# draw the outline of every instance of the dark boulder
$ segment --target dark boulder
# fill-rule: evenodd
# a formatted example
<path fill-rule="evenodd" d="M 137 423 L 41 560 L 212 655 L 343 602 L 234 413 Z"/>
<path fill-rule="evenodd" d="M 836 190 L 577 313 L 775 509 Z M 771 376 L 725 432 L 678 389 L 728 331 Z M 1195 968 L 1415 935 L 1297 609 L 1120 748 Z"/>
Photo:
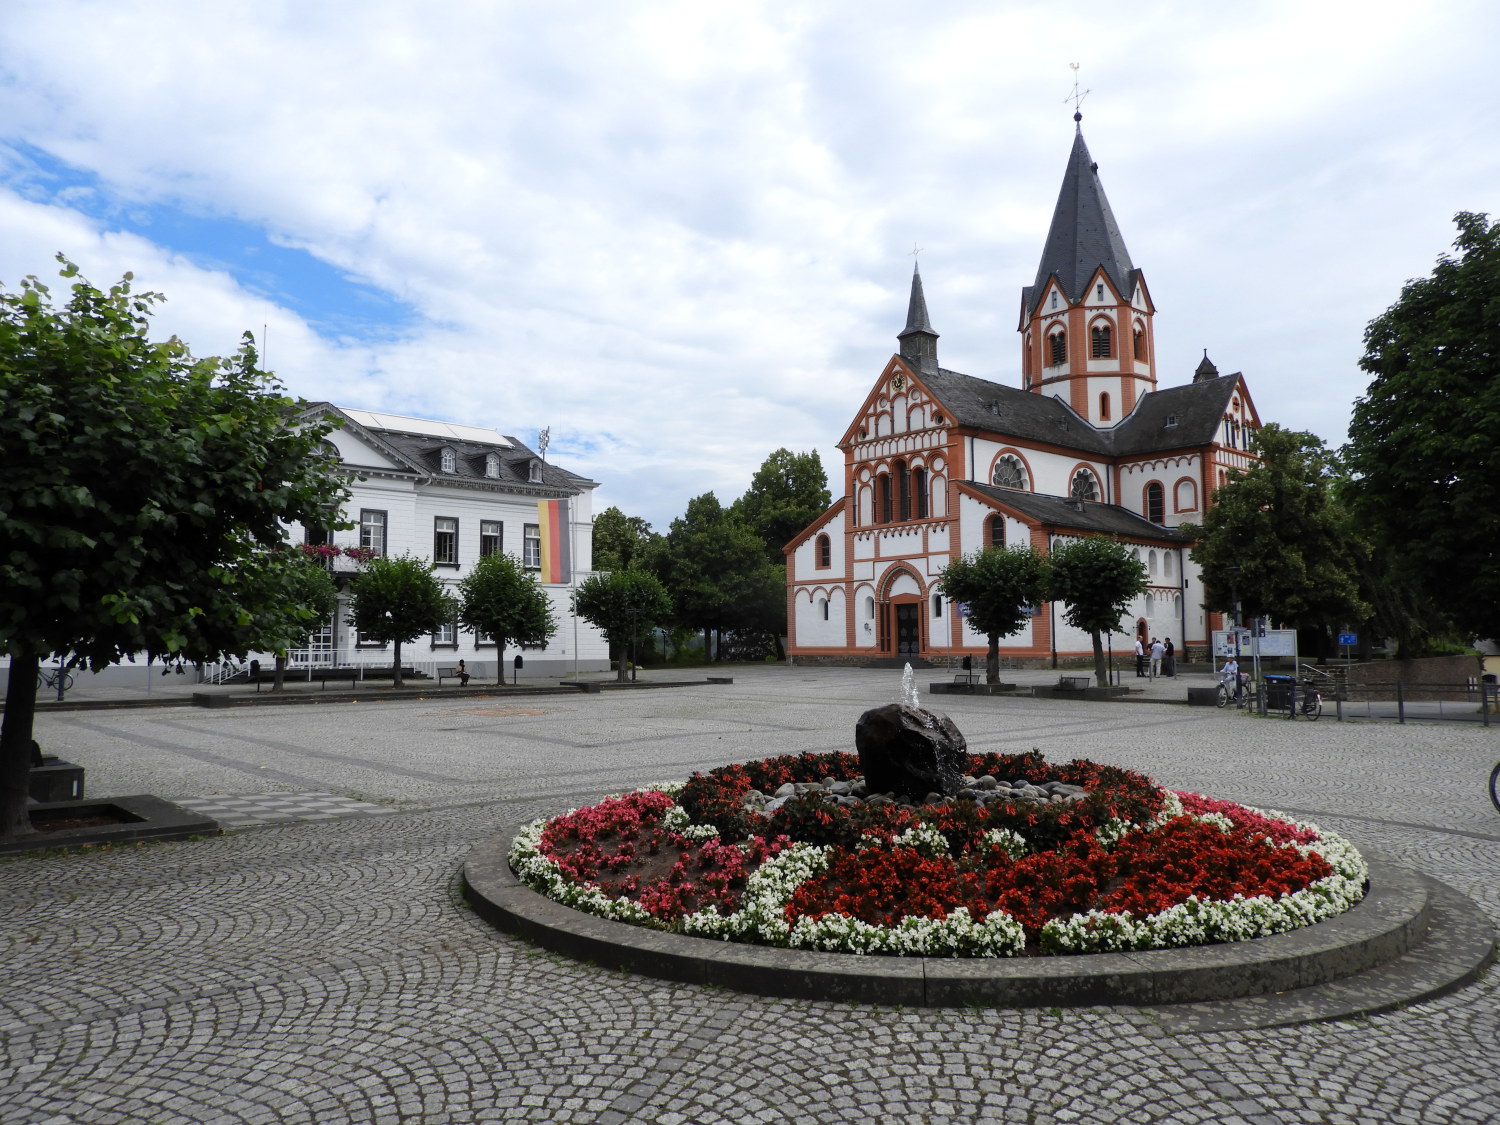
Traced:
<path fill-rule="evenodd" d="M 927 710 L 892 704 L 866 711 L 856 724 L 856 747 L 866 784 L 871 793 L 909 794 L 915 798 L 932 792 L 951 797 L 960 792 L 966 759 L 966 740 L 947 716 Z"/>

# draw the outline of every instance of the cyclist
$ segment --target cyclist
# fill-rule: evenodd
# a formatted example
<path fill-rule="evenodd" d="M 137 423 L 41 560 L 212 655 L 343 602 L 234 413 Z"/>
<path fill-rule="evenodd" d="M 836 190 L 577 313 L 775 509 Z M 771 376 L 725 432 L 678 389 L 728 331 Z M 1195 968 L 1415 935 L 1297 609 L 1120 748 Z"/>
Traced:
<path fill-rule="evenodd" d="M 1231 654 L 1221 669 L 1220 681 L 1229 691 L 1237 705 L 1242 706 L 1244 701 L 1244 687 L 1236 657 Z"/>

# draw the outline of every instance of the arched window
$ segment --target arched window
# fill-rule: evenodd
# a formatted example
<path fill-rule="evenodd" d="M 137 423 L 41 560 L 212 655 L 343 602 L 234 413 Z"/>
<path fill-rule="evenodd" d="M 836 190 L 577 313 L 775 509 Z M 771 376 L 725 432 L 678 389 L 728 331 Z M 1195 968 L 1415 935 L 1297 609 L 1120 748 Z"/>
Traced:
<path fill-rule="evenodd" d="M 820 600 L 820 605 L 822 617 L 825 621 L 830 619 L 830 607 L 828 598 L 824 598 Z"/>
<path fill-rule="evenodd" d="M 889 473 L 881 473 L 877 480 L 877 496 L 879 507 L 878 521 L 882 523 L 891 523 L 893 518 L 893 502 L 891 486 L 891 478 Z"/>
<path fill-rule="evenodd" d="M 456 451 L 451 448 L 445 447 L 440 451 L 440 471 L 447 473 L 453 473 L 457 471 L 457 456 Z"/>
<path fill-rule="evenodd" d="M 1101 392 L 1099 396 L 1099 416 L 1102 421 L 1110 420 L 1111 416 L 1111 412 L 1110 395 L 1106 392 Z"/>
<path fill-rule="evenodd" d="M 915 514 L 917 519 L 924 519 L 928 517 L 929 513 L 928 478 L 927 471 L 920 467 L 912 470 L 912 485 L 916 502 L 916 510 Z"/>
<path fill-rule="evenodd" d="M 933 615 L 936 618 L 942 618 L 942 599 L 940 594 L 934 594 L 932 599 Z"/>
<path fill-rule="evenodd" d="M 1072 498 L 1078 500 L 1097 501 L 1099 497 L 1098 483 L 1094 475 L 1088 469 L 1079 469 L 1073 477 L 1070 494 Z"/>
<path fill-rule="evenodd" d="M 911 518 L 911 480 L 905 461 L 897 461 L 894 467 L 899 503 L 899 520 L 908 522 Z"/>
<path fill-rule="evenodd" d="M 500 457 L 498 453 L 491 452 L 486 455 L 485 468 L 485 474 L 487 478 L 495 479 L 500 477 Z"/>
<path fill-rule="evenodd" d="M 992 479 L 994 484 L 1001 487 L 1024 490 L 1028 487 L 1025 469 L 1019 458 L 1007 453 L 998 459 L 993 470 Z"/>
<path fill-rule="evenodd" d="M 1091 358 L 1109 358 L 1112 354 L 1112 331 L 1110 325 L 1101 323 L 1093 326 L 1091 330 Z"/>
<path fill-rule="evenodd" d="M 1142 361 L 1146 359 L 1146 353 L 1145 333 L 1143 328 L 1138 323 L 1133 330 L 1133 343 L 1134 359 Z"/>
<path fill-rule="evenodd" d="M 1157 574 L 1158 564 L 1158 557 L 1157 552 L 1153 549 L 1148 552 L 1148 574 L 1151 579 L 1155 578 Z"/>
<path fill-rule="evenodd" d="M 996 548 L 1004 548 L 1006 544 L 1005 539 L 1005 521 L 1002 515 L 996 514 L 988 518 L 988 532 L 986 538 L 987 545 Z"/>
<path fill-rule="evenodd" d="M 1049 365 L 1057 365 L 1066 362 L 1067 355 L 1066 340 L 1066 333 L 1060 330 L 1048 336 L 1049 354 L 1050 352 Z"/>
<path fill-rule="evenodd" d="M 1175 509 L 1179 512 L 1197 511 L 1198 506 L 1196 496 L 1196 485 L 1191 479 L 1183 479 L 1178 482 L 1175 489 Z"/>
<path fill-rule="evenodd" d="M 817 559 L 817 567 L 822 568 L 829 568 L 831 564 L 831 542 L 828 535 L 818 535 L 816 543 Z"/>
<path fill-rule="evenodd" d="M 1146 518 L 1154 523 L 1160 524 L 1164 523 L 1164 488 L 1159 482 L 1152 482 L 1146 486 L 1145 495 Z"/>

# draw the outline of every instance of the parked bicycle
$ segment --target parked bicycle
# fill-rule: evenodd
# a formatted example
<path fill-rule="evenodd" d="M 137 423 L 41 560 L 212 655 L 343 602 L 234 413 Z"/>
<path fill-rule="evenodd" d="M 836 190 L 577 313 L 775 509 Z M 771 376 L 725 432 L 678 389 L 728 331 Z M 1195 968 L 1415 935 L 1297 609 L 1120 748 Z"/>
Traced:
<path fill-rule="evenodd" d="M 39 691 L 45 688 L 55 689 L 57 700 L 62 702 L 65 692 L 74 686 L 74 676 L 64 667 L 59 665 L 52 668 L 39 668 L 37 675 Z"/>
<path fill-rule="evenodd" d="M 1293 693 L 1291 705 L 1291 717 L 1295 718 L 1298 712 L 1312 721 L 1316 721 L 1321 715 L 1322 709 L 1322 696 L 1316 686 L 1309 681 L 1303 681 L 1300 685 L 1300 690 Z"/>
<path fill-rule="evenodd" d="M 1500 763 L 1497 763 L 1491 773 L 1489 780 L 1489 792 L 1492 803 L 1499 812 L 1500 810 Z"/>

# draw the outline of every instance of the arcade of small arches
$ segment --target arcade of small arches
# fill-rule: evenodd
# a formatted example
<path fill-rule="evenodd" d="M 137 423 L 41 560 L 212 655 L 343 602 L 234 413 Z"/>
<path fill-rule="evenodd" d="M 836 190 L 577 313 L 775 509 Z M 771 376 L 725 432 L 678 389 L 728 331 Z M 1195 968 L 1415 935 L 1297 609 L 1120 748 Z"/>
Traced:
<path fill-rule="evenodd" d="M 921 459 L 898 458 L 894 461 L 861 471 L 856 486 L 857 503 L 853 512 L 856 526 L 889 525 L 944 517 L 946 513 L 946 480 L 941 459 L 934 459 L 931 470 Z"/>

